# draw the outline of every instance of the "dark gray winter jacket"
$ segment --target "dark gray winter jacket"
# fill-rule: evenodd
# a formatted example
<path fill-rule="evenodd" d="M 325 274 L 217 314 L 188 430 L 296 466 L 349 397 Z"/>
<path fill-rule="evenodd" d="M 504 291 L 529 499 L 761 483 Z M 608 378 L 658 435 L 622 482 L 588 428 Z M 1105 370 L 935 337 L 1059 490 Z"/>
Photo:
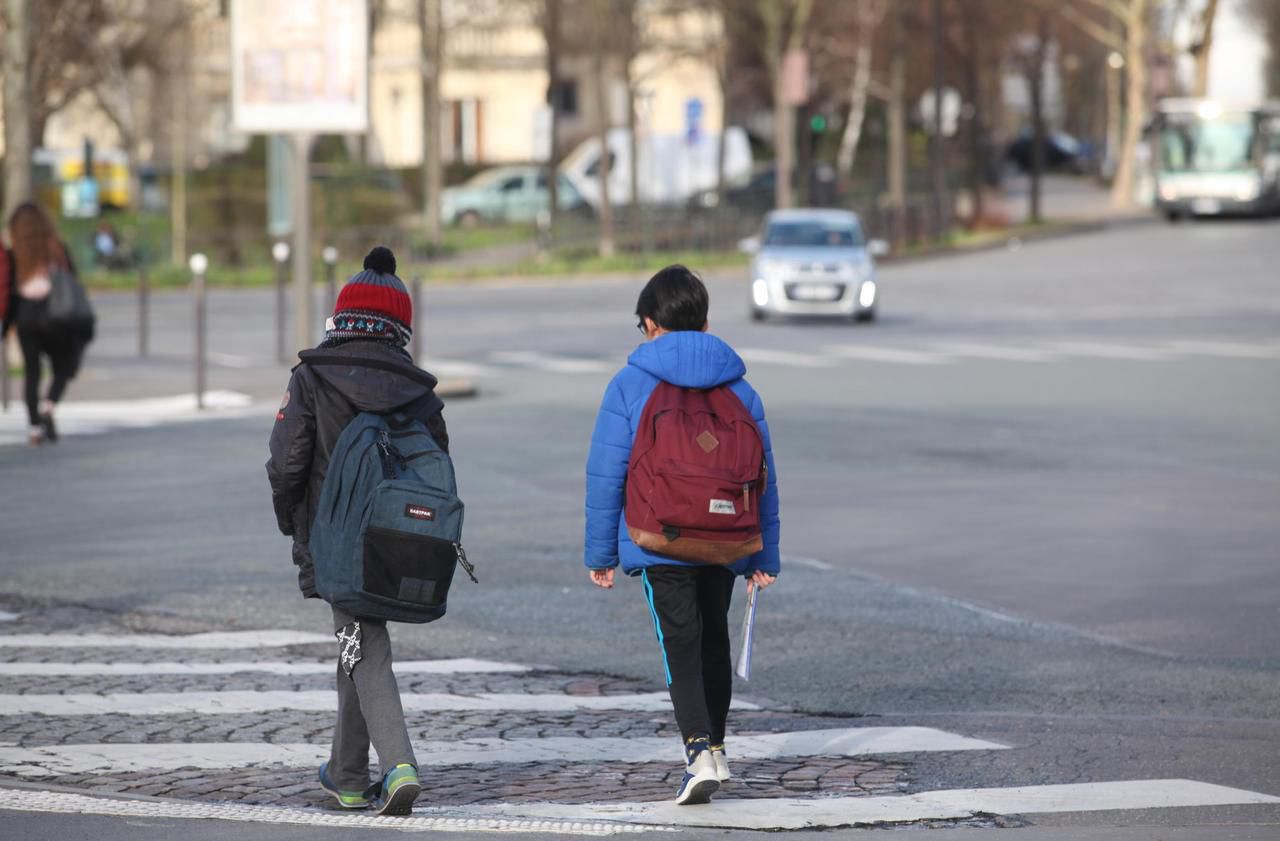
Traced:
<path fill-rule="evenodd" d="M 319 496 L 333 448 L 346 425 L 362 410 L 385 415 L 397 411 L 423 421 L 441 448 L 448 452 L 448 435 L 442 412 L 444 404 L 435 393 L 436 378 L 414 366 L 408 353 L 381 341 L 353 340 L 335 348 L 307 350 L 299 353 L 300 364 L 295 367 L 270 438 L 271 457 L 266 466 L 278 525 L 282 533 L 293 537 L 293 561 L 299 568 L 299 585 L 305 597 L 315 597 L 313 564 L 308 542 Z"/>

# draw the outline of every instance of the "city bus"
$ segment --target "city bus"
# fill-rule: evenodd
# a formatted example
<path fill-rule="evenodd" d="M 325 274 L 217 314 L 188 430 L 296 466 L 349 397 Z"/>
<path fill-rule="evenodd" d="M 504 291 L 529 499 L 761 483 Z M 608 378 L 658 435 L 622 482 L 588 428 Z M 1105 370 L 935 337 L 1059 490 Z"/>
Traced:
<path fill-rule="evenodd" d="M 1280 213 L 1280 101 L 1242 106 L 1206 99 L 1166 99 L 1160 103 L 1150 128 L 1156 207 L 1170 222 L 1188 216 L 1245 215 L 1255 216 Z"/>

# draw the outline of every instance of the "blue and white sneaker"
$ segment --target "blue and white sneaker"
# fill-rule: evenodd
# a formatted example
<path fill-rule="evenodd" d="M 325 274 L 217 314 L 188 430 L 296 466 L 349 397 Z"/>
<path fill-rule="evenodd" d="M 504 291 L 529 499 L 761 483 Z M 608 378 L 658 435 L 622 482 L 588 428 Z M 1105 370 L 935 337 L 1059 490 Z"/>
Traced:
<path fill-rule="evenodd" d="M 708 738 L 695 738 L 688 741 L 685 748 L 687 761 L 686 772 L 677 793 L 675 801 L 677 805 L 687 805 L 704 804 L 710 802 L 712 796 L 721 786 Z"/>
<path fill-rule="evenodd" d="M 718 778 L 721 783 L 729 781 L 732 778 L 726 756 L 724 743 L 716 745 L 711 745 L 710 749 L 715 765 Z"/>
<path fill-rule="evenodd" d="M 340 806 L 344 809 L 353 810 L 366 809 L 371 803 L 368 791 L 349 791 L 340 789 L 334 782 L 328 772 L 328 762 L 320 765 L 318 777 L 321 787 L 335 798 Z"/>

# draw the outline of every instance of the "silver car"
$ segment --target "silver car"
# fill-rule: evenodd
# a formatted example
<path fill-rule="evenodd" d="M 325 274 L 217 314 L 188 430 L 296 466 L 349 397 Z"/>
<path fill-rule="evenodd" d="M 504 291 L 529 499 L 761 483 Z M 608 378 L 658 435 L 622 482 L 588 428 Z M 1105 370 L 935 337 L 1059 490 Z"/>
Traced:
<path fill-rule="evenodd" d="M 765 217 L 761 237 L 743 240 L 741 248 L 753 254 L 750 271 L 750 311 L 754 320 L 763 320 L 767 315 L 781 314 L 842 316 L 864 321 L 875 320 L 879 297 L 873 257 L 887 253 L 887 244 L 880 240 L 866 241 L 856 214 L 849 211 L 825 209 L 791 209 L 772 212 Z"/>

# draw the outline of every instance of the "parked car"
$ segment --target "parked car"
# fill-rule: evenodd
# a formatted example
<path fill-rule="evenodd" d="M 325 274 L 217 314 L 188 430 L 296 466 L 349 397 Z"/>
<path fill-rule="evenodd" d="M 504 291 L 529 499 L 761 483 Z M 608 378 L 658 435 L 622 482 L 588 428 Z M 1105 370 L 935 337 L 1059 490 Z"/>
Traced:
<path fill-rule="evenodd" d="M 447 188 L 442 195 L 442 220 L 447 224 L 474 225 L 482 221 L 493 222 L 534 222 L 540 212 L 547 210 L 550 202 L 544 169 L 536 166 L 503 166 L 481 172 L 462 185 Z M 581 194 L 562 173 L 558 178 L 558 204 L 561 210 L 577 210 L 586 207 Z"/>
<path fill-rule="evenodd" d="M 1059 131 L 1051 131 L 1046 134 L 1044 143 L 1045 153 L 1045 167 L 1047 171 L 1057 171 L 1083 174 L 1088 171 L 1088 155 L 1085 146 L 1072 135 Z M 1024 173 L 1030 172 L 1032 165 L 1031 157 L 1033 146 L 1032 132 L 1025 128 L 1009 146 L 1005 157 L 1012 162 Z"/>
<path fill-rule="evenodd" d="M 750 310 L 753 320 L 762 320 L 769 315 L 833 315 L 871 322 L 877 315 L 880 295 L 875 275 L 874 257 L 888 253 L 888 244 L 881 240 L 866 241 L 857 214 L 843 210 L 805 208 L 773 211 L 766 216 L 760 236 L 742 241 L 742 249 L 753 254 L 749 279 Z"/>

